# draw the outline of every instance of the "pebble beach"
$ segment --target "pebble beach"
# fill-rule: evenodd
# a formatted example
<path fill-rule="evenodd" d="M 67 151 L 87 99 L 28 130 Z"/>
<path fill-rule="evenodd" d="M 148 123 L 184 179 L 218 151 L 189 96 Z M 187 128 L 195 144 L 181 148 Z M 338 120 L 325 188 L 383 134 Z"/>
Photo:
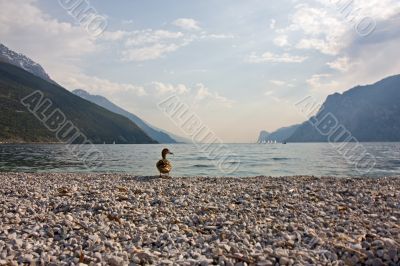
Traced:
<path fill-rule="evenodd" d="M 161 179 L 157 177 L 138 177 L 126 174 L 0 173 L 0 265 L 219 265 L 400 265 L 400 178 L 345 178 L 296 176 L 292 177 L 213 178 L 202 177 Z"/>

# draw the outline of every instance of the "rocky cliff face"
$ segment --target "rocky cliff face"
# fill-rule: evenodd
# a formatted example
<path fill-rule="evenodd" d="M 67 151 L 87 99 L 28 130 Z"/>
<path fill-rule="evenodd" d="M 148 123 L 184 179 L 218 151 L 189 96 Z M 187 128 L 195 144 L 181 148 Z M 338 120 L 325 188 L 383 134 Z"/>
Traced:
<path fill-rule="evenodd" d="M 32 60 L 26 56 L 22 54 L 17 53 L 11 50 L 7 47 L 0 43 L 0 61 L 8 63 L 16 66 L 21 68 L 30 73 L 41 78 L 51 82 L 54 83 L 49 76 L 42 67 L 42 66 Z"/>
<path fill-rule="evenodd" d="M 285 142 L 288 138 L 292 136 L 292 135 L 297 129 L 301 125 L 291 125 L 293 126 L 284 127 L 280 128 L 275 131 L 271 133 L 269 133 L 265 131 L 261 131 L 259 136 L 258 143 L 261 143 L 270 141 Z"/>
<path fill-rule="evenodd" d="M 316 115 L 296 129 L 292 136 L 286 140 L 290 142 L 325 142 L 329 140 L 333 140 L 337 142 L 347 141 L 349 133 L 355 138 L 350 141 L 364 141 L 368 142 L 379 141 L 400 141 L 400 75 L 390 77 L 386 78 L 374 84 L 365 86 L 358 86 L 345 92 L 342 94 L 336 93 L 327 97 L 326 101 Z M 339 131 L 348 133 L 339 137 Z"/>

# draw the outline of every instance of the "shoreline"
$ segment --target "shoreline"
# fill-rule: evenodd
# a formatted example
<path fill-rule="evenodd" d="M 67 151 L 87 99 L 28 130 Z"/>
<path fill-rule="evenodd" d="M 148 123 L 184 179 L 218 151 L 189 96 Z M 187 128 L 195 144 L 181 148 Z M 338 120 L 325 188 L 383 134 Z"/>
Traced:
<path fill-rule="evenodd" d="M 187 265 L 236 265 L 274 265 L 278 263 L 282 265 L 328 263 L 350 264 L 391 265 L 400 264 L 400 181 L 399 177 L 365 178 L 314 177 L 310 176 L 226 178 L 199 177 L 164 179 L 153 177 L 136 177 L 128 174 L 46 173 L 14 173 L 0 172 L 0 202 L 3 207 L 0 213 L 0 265 L 8 263 L 84 263 L 90 265 L 128 265 L 132 263 L 174 264 Z"/>

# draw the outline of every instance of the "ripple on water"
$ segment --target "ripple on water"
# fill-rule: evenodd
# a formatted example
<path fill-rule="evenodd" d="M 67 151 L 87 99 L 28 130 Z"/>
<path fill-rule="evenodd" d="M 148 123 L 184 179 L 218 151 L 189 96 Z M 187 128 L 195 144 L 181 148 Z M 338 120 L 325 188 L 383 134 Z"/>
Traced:
<path fill-rule="evenodd" d="M 280 157 L 282 158 L 278 157 L 272 157 L 274 158 L 270 158 L 275 161 L 280 161 L 289 160 L 289 158 L 283 157 L 284 158 Z"/>
<path fill-rule="evenodd" d="M 194 164 L 196 165 L 192 165 L 192 167 L 203 168 L 208 168 L 213 166 L 201 164 Z"/>

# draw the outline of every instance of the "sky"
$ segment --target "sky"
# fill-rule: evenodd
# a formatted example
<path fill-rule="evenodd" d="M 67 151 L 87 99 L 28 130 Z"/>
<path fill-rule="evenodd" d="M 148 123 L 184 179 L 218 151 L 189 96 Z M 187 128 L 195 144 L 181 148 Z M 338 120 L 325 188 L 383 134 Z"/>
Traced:
<path fill-rule="evenodd" d="M 182 131 L 156 106 L 171 95 L 177 95 L 182 102 L 187 104 L 206 126 L 225 142 L 236 143 L 256 141 L 260 130 L 271 131 L 307 120 L 306 116 L 295 104 L 308 96 L 322 103 L 328 94 L 345 91 L 355 86 L 373 83 L 387 76 L 400 73 L 399 47 L 400 41 L 400 0 L 308 0 L 304 1 L 290 0 L 271 1 L 259 0 L 211 0 L 195 1 L 173 0 L 121 0 L 117 1 L 99 0 L 0 0 L 0 41 L 11 49 L 24 54 L 41 64 L 52 78 L 68 90 L 83 89 L 93 94 L 101 95 L 152 124 L 183 136 Z M 78 17 L 72 4 L 79 4 L 84 8 L 89 8 L 94 16 Z"/>

